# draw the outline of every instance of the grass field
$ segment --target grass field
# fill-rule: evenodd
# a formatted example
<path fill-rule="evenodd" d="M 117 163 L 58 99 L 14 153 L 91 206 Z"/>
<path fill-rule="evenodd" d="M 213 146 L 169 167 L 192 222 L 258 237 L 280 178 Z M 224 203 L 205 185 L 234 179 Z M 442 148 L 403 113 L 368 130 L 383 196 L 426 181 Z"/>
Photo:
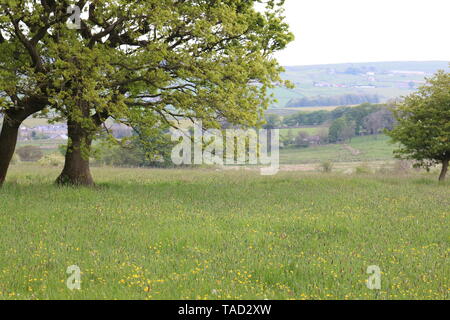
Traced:
<path fill-rule="evenodd" d="M 307 148 L 288 148 L 280 150 L 280 163 L 284 165 L 298 164 L 319 163 L 327 160 L 335 162 L 357 162 L 390 161 L 394 159 L 393 153 L 395 146 L 389 143 L 389 138 L 383 135 L 378 136 L 356 137 L 350 142 L 346 144 L 333 144 L 318 146 L 314 146 Z M 59 145 L 65 145 L 68 141 L 60 140 L 37 140 L 35 141 L 24 141 L 18 142 L 18 147 L 31 145 L 40 147 L 45 154 L 53 153 L 57 153 Z M 312 127 L 308 128 L 280 129 L 280 136 L 285 137 L 290 130 L 294 136 L 302 132 L 306 132 L 310 135 L 316 135 L 322 130 L 327 130 L 327 128 L 317 127 Z"/>
<path fill-rule="evenodd" d="M 377 161 L 390 161 L 394 159 L 394 155 L 395 145 L 389 144 L 389 138 L 386 136 L 377 136 L 357 137 L 347 144 L 332 144 L 320 146 L 314 146 L 307 148 L 290 148 L 280 150 L 280 160 L 281 164 L 292 164 L 313 163 L 317 163 L 328 160 L 334 162 L 354 162 Z"/>
<path fill-rule="evenodd" d="M 286 137 L 289 133 L 290 132 L 295 136 L 297 136 L 300 132 L 304 132 L 309 134 L 310 135 L 315 135 L 319 134 L 320 131 L 328 132 L 328 127 L 304 127 L 302 128 L 296 128 L 284 129 L 280 129 L 280 137 Z"/>
<path fill-rule="evenodd" d="M 450 189 L 448 183 L 439 185 L 435 176 L 416 174 L 409 176 L 347 176 L 332 174 L 281 173 L 273 177 L 263 177 L 248 171 L 229 172 L 209 170 L 191 170 L 93 169 L 98 184 L 95 189 L 56 188 L 52 183 L 59 170 L 22 165 L 13 167 L 7 183 L 0 193 L 0 299 L 285 299 L 448 299 L 450 290 L 449 248 L 450 240 Z M 382 271 L 382 291 L 372 291 L 365 286 L 367 267 L 378 265 Z M 81 291 L 72 291 L 66 288 L 66 268 L 72 265 L 80 266 L 82 273 Z"/>
<path fill-rule="evenodd" d="M 58 147 L 62 145 L 67 145 L 67 140 L 49 139 L 44 139 L 44 140 L 22 141 L 18 141 L 17 146 L 19 148 L 25 146 L 34 146 L 38 147 L 45 153 L 53 153 L 58 151 Z"/>
<path fill-rule="evenodd" d="M 277 114 L 281 116 L 287 116 L 299 113 L 300 112 L 305 112 L 326 111 L 332 111 L 338 108 L 343 107 L 341 106 L 330 106 L 326 107 L 309 107 L 289 108 L 276 108 L 268 109 L 265 114 Z M 353 107 L 358 106 L 356 105 L 354 106 L 345 106 L 348 107 Z"/>

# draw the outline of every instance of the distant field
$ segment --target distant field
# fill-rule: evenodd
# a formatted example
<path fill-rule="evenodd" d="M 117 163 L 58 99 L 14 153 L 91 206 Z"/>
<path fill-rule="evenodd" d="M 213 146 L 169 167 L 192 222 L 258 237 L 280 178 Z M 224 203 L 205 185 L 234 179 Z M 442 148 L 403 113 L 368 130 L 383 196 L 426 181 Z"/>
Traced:
<path fill-rule="evenodd" d="M 328 160 L 335 162 L 353 162 L 376 161 L 389 161 L 394 159 L 393 152 L 396 146 L 389 144 L 389 138 L 381 134 L 380 136 L 356 137 L 349 143 L 343 144 L 334 144 L 319 146 L 314 146 L 307 148 L 289 148 L 280 150 L 280 163 L 285 165 L 296 164 L 318 163 Z M 65 145 L 68 141 L 60 140 L 38 140 L 36 141 L 24 141 L 18 143 L 18 147 L 29 145 L 38 146 L 46 153 L 50 153 L 57 152 L 60 145 Z M 290 129 L 295 136 L 300 132 L 306 132 L 311 135 L 318 134 L 320 130 L 326 130 L 326 128 L 318 127 L 308 127 L 304 128 L 280 129 L 280 136 L 285 137 Z"/>
<path fill-rule="evenodd" d="M 322 131 L 328 131 L 328 128 L 326 127 L 304 127 L 302 128 L 296 128 L 284 129 L 280 129 L 280 135 L 281 137 L 285 137 L 291 132 L 294 136 L 299 134 L 300 132 L 304 132 L 309 134 L 310 135 L 315 135 Z"/>
<path fill-rule="evenodd" d="M 325 111 L 332 111 L 343 106 L 331 106 L 327 107 L 307 107 L 291 108 L 287 108 L 269 109 L 265 112 L 268 114 L 277 114 L 282 116 L 286 116 L 298 113 L 299 112 L 304 112 Z M 348 107 L 355 107 L 356 105 L 354 106 L 345 106 Z"/>
<path fill-rule="evenodd" d="M 41 148 L 44 153 L 53 153 L 57 151 L 58 151 L 58 147 L 61 145 L 65 145 L 67 144 L 67 140 L 33 140 L 31 141 L 20 141 L 17 143 L 17 147 L 30 146 L 28 145 L 35 146 Z"/>
<path fill-rule="evenodd" d="M 320 146 L 305 148 L 296 148 L 282 149 L 280 152 L 280 160 L 281 164 L 291 164 L 314 163 L 318 163 L 323 161 L 344 162 L 385 161 L 393 160 L 394 158 L 393 152 L 396 146 L 389 144 L 389 138 L 385 136 L 370 136 L 368 137 L 357 137 L 347 144 L 335 144 Z"/>
<path fill-rule="evenodd" d="M 449 299 L 450 281 L 449 259 L 450 189 L 448 184 L 439 185 L 431 175 L 398 176 L 394 174 L 361 176 L 285 173 L 272 177 L 263 177 L 250 171 L 226 172 L 211 170 L 191 170 L 93 169 L 98 185 L 96 189 L 57 188 L 52 183 L 60 170 L 30 166 L 14 166 L 5 187 L 0 193 L 0 299 Z M 379 266 L 382 272 L 382 288 L 379 292 L 366 288 L 367 268 L 373 265 Z M 76 265 L 82 270 L 81 291 L 69 291 L 66 286 L 68 266 Z"/>

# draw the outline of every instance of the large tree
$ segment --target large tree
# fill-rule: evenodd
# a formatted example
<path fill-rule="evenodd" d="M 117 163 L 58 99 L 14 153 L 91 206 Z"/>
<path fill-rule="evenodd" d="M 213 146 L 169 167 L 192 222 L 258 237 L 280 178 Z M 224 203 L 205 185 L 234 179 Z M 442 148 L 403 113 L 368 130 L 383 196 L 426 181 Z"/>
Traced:
<path fill-rule="evenodd" d="M 388 132 L 395 142 L 399 142 L 401 146 L 396 152 L 398 157 L 415 160 L 417 165 L 430 169 L 433 165 L 442 164 L 442 169 L 439 180 L 444 182 L 448 170 L 450 158 L 450 74 L 440 70 L 435 76 L 427 80 L 427 83 L 419 89 L 419 91 L 408 96 L 394 111 L 398 124 L 392 131 Z"/>
<path fill-rule="evenodd" d="M 0 3 L 0 112 L 3 116 L 3 123 L 0 135 L 0 186 L 2 185 L 6 177 L 10 162 L 15 150 L 19 128 L 23 121 L 30 116 L 41 112 L 46 113 L 52 108 L 54 112 L 62 112 L 55 103 L 57 97 L 70 93 L 69 87 L 75 87 L 70 81 L 62 84 L 61 73 L 67 68 L 59 62 L 58 57 L 62 48 L 68 43 L 68 36 L 72 34 L 67 31 L 67 19 L 71 16 L 67 8 L 75 1 L 45 1 L 5 0 Z M 75 2 L 81 5 L 83 1 Z M 69 75 L 67 69 L 65 74 Z"/>
<path fill-rule="evenodd" d="M 23 121 L 31 115 L 42 110 L 50 104 L 46 90 L 51 86 L 52 80 L 49 76 L 51 61 L 45 59 L 46 53 L 42 44 L 48 29 L 66 19 L 61 15 L 51 18 L 42 14 L 38 9 L 33 15 L 25 8 L 24 4 L 18 1 L 1 1 L 0 6 L 0 112 L 3 116 L 3 123 L 0 135 L 0 187 L 4 182 L 10 162 L 15 150 L 19 128 Z"/>
<path fill-rule="evenodd" d="M 163 122 L 173 125 L 181 118 L 200 119 L 206 127 L 218 127 L 222 120 L 241 125 L 256 125 L 269 102 L 267 89 L 277 83 L 282 83 L 278 73 L 282 70 L 272 55 L 292 41 L 292 35 L 283 21 L 282 8 L 283 1 L 265 0 L 193 0 L 97 1 L 23 1 L 7 1 L 2 7 L 6 12 L 0 15 L 6 42 L 11 42 L 14 37 L 31 42 L 31 46 L 24 41 L 20 43 L 21 48 L 30 47 L 28 55 L 23 55 L 28 65 L 45 65 L 48 61 L 49 67 L 40 71 L 48 80 L 41 82 L 45 87 L 46 107 L 50 106 L 60 119 L 67 119 L 69 130 L 69 143 L 65 167 L 57 182 L 74 184 L 91 185 L 93 181 L 89 169 L 89 157 L 91 143 L 108 117 L 140 128 L 156 126 Z M 68 5 L 77 5 L 83 12 L 80 29 L 69 29 L 61 22 L 67 19 Z M 32 26 L 29 20 L 38 25 Z M 17 82 L 25 77 L 18 77 Z"/>

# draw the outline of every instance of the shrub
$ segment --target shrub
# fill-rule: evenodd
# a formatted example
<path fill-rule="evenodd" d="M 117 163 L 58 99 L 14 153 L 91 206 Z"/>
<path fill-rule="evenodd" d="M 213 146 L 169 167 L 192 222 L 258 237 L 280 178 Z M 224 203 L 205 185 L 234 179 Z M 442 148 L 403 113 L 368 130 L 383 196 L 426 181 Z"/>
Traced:
<path fill-rule="evenodd" d="M 325 173 L 329 173 L 332 172 L 334 166 L 333 162 L 329 161 L 325 161 L 321 163 L 320 166 L 321 171 Z"/>
<path fill-rule="evenodd" d="M 62 155 L 58 153 L 53 153 L 55 154 L 50 154 L 43 157 L 43 158 L 38 161 L 39 165 L 46 166 L 56 167 L 63 166 L 65 161 L 65 159 Z"/>
<path fill-rule="evenodd" d="M 20 158 L 21 161 L 28 161 L 32 162 L 39 161 L 44 155 L 42 151 L 39 147 L 33 146 L 25 146 L 17 149 L 17 153 Z"/>

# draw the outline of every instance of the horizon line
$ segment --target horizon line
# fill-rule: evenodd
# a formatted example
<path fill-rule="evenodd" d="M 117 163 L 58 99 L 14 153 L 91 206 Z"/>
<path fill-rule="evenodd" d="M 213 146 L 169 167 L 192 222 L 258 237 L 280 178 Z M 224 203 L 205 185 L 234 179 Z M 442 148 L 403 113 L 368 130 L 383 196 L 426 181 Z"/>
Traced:
<path fill-rule="evenodd" d="M 449 63 L 450 65 L 450 59 L 448 60 L 393 60 L 373 61 L 351 62 L 345 62 L 329 63 L 325 63 L 303 64 L 290 64 L 288 65 L 280 64 L 284 67 L 297 67 L 318 66 L 335 65 L 356 64 L 360 64 L 381 63 L 417 63 L 436 62 Z"/>

